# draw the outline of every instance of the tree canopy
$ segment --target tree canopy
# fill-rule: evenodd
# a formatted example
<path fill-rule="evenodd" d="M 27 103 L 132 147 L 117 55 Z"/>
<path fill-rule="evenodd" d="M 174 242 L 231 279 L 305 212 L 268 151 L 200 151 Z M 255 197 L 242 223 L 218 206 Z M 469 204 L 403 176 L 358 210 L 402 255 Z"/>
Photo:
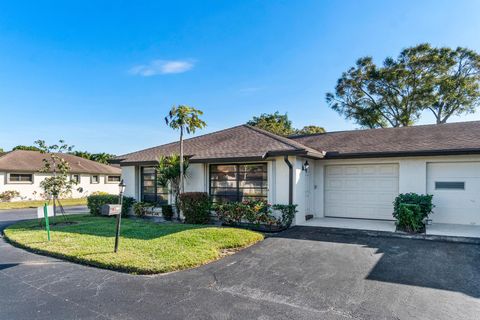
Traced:
<path fill-rule="evenodd" d="M 18 145 L 13 148 L 12 147 L 12 151 L 18 150 L 35 151 L 41 151 L 40 147 L 34 146 Z"/>
<path fill-rule="evenodd" d="M 311 125 L 305 126 L 301 129 L 295 129 L 292 124 L 292 121 L 289 119 L 287 114 L 280 114 L 277 110 L 275 113 L 271 114 L 264 113 L 259 116 L 254 116 L 247 124 L 270 132 L 282 136 L 287 136 L 297 134 L 309 134 L 322 133 L 326 130 L 322 127 Z"/>
<path fill-rule="evenodd" d="M 79 157 L 98 162 L 104 164 L 108 164 L 109 160 L 115 157 L 115 155 L 106 153 L 90 153 L 86 151 L 74 151 L 70 153 L 72 154 Z"/>
<path fill-rule="evenodd" d="M 396 59 L 388 57 L 381 66 L 377 66 L 371 57 L 365 57 L 358 59 L 355 66 L 344 72 L 337 82 L 334 93 L 327 93 L 326 99 L 331 108 L 346 118 L 351 119 L 362 126 L 371 128 L 392 126 L 393 127 L 412 125 L 418 120 L 424 110 L 429 110 L 434 114 L 437 123 L 445 123 L 452 114 L 458 115 L 474 112 L 480 101 L 480 55 L 471 50 L 463 48 L 436 48 L 426 44 L 421 44 L 403 50 Z"/>

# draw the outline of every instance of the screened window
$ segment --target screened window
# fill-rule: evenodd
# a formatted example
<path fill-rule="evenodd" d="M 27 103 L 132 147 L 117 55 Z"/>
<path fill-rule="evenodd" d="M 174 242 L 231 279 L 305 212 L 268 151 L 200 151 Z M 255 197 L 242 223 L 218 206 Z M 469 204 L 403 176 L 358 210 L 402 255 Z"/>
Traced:
<path fill-rule="evenodd" d="M 107 176 L 107 183 L 120 183 L 121 179 L 121 177 L 119 176 Z"/>
<path fill-rule="evenodd" d="M 437 182 L 439 181 L 435 182 L 435 189 L 445 189 L 464 190 L 465 188 L 465 182 Z"/>
<path fill-rule="evenodd" d="M 141 173 L 141 198 L 143 202 L 146 202 L 158 204 L 168 204 L 168 188 L 161 186 L 158 180 L 156 168 L 152 167 L 143 167 Z"/>
<path fill-rule="evenodd" d="M 210 165 L 210 193 L 214 202 L 219 202 L 238 201 L 258 199 L 267 199 L 268 190 L 267 169 L 267 164 L 234 164 Z"/>
<path fill-rule="evenodd" d="M 33 182 L 33 174 L 27 174 L 11 173 L 10 172 L 8 181 L 14 183 L 29 183 Z"/>

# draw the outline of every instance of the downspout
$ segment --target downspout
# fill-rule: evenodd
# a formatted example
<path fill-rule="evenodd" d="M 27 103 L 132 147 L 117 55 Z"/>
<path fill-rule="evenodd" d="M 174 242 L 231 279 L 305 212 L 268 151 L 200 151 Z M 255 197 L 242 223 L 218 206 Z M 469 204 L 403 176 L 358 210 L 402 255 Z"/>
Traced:
<path fill-rule="evenodd" d="M 285 154 L 284 159 L 285 162 L 289 168 L 289 205 L 292 205 L 293 203 L 293 167 L 288 158 Z"/>

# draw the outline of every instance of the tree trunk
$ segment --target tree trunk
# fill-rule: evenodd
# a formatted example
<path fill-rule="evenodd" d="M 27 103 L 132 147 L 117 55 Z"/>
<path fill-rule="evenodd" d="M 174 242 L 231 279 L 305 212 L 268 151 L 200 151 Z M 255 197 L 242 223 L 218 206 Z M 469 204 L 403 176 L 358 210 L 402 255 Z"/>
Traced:
<path fill-rule="evenodd" d="M 180 187 L 179 194 L 182 194 L 184 191 L 184 167 L 183 142 L 183 126 L 181 126 L 180 129 Z M 178 218 L 180 221 L 181 215 L 181 211 L 177 202 L 177 210 Z"/>

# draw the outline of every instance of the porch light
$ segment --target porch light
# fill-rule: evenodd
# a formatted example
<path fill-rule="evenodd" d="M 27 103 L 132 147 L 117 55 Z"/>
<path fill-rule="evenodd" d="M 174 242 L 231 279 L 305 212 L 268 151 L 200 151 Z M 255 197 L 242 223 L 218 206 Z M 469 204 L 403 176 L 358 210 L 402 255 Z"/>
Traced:
<path fill-rule="evenodd" d="M 302 166 L 302 170 L 306 172 L 307 172 L 309 168 L 309 164 L 307 159 L 304 164 Z"/>
<path fill-rule="evenodd" d="M 119 184 L 118 187 L 119 185 L 119 194 L 122 195 L 124 194 L 125 188 L 126 186 L 123 180 L 124 179 L 122 179 Z"/>

